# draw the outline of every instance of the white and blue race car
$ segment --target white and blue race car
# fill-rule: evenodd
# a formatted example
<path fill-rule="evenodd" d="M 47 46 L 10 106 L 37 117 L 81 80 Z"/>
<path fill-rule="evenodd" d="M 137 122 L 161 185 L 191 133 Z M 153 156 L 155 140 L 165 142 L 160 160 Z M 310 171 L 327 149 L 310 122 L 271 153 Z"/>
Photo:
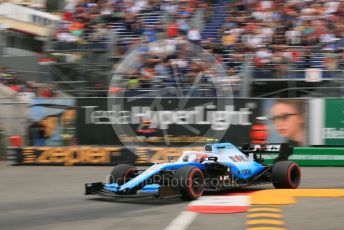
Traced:
<path fill-rule="evenodd" d="M 156 164 L 145 170 L 139 170 L 134 166 L 127 164 L 122 164 L 115 166 L 111 172 L 107 183 L 98 182 L 94 183 L 87 183 L 85 186 L 85 195 L 119 196 L 131 197 L 154 196 L 162 198 L 171 197 L 180 197 L 186 200 L 193 200 L 199 198 L 204 192 L 213 191 L 229 191 L 234 188 L 243 187 L 260 184 L 272 183 L 275 188 L 296 189 L 299 185 L 301 176 L 300 167 L 294 162 L 288 161 L 288 157 L 292 154 L 293 149 L 286 144 L 245 145 L 240 149 L 229 143 L 218 143 L 214 144 L 207 144 L 202 152 L 189 151 L 185 151 L 177 161 L 168 163 Z M 278 156 L 272 165 L 265 165 L 261 154 L 267 152 L 277 152 Z"/>

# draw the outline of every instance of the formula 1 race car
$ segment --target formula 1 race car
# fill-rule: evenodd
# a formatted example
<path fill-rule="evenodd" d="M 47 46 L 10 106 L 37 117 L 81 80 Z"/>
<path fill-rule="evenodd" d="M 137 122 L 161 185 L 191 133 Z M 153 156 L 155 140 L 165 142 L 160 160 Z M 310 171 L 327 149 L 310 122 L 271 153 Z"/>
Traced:
<path fill-rule="evenodd" d="M 272 183 L 275 188 L 296 189 L 299 185 L 301 176 L 300 167 L 294 162 L 288 161 L 288 157 L 292 154 L 293 149 L 286 144 L 245 145 L 240 149 L 229 143 L 219 143 L 215 144 L 207 144 L 202 152 L 189 151 L 185 151 L 177 161 L 168 163 L 156 164 L 145 170 L 139 170 L 135 167 L 127 164 L 121 164 L 114 167 L 109 176 L 108 183 L 97 182 L 85 184 L 85 195 L 119 196 L 132 197 L 153 196 L 162 198 L 171 197 L 180 197 L 186 200 L 193 200 L 199 198 L 204 192 L 211 191 L 229 191 L 234 188 L 243 187 L 260 184 Z M 279 154 L 271 166 L 265 164 L 262 155 L 267 152 L 274 152 Z"/>

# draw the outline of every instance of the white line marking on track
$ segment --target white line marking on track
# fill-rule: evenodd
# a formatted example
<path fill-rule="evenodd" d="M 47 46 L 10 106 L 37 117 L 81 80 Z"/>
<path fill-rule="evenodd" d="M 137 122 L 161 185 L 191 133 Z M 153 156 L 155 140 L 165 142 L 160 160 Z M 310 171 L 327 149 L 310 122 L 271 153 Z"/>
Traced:
<path fill-rule="evenodd" d="M 196 217 L 197 217 L 198 213 L 195 212 L 183 211 L 163 230 L 186 230 Z"/>
<path fill-rule="evenodd" d="M 249 206 L 250 204 L 250 197 L 246 195 L 237 195 L 235 196 L 207 196 L 201 197 L 197 200 L 193 201 L 188 205 L 190 206 Z"/>

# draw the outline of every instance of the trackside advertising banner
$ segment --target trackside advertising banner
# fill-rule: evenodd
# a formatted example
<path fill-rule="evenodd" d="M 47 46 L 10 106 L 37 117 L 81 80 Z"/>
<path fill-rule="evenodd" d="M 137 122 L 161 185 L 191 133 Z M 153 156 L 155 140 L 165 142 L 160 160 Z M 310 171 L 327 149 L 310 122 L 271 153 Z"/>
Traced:
<path fill-rule="evenodd" d="M 134 148 L 110 147 L 82 146 L 75 146 L 71 147 L 34 147 L 14 148 L 8 149 L 8 160 L 14 165 L 41 165 L 64 166 L 72 166 L 99 165 L 97 166 L 106 165 L 128 164 L 139 165 L 150 165 L 154 163 L 161 163 L 168 162 L 170 157 L 171 158 L 176 161 L 180 155 L 185 151 L 199 151 L 203 150 L 203 147 L 184 148 L 174 147 L 167 148 L 163 147 L 155 147 L 151 148 L 141 147 Z"/>
<path fill-rule="evenodd" d="M 310 135 L 310 145 L 315 145 L 338 146 L 344 146 L 344 99 L 336 99 L 310 99 L 310 121 L 309 125 Z"/>
<path fill-rule="evenodd" d="M 129 98 L 124 98 L 125 103 L 113 103 L 110 107 L 106 98 L 100 99 L 78 99 L 78 106 L 77 134 L 80 144 L 97 145 L 131 145 L 172 146 L 182 146 L 196 145 L 201 146 L 209 141 L 220 140 L 226 140 L 236 144 L 246 143 L 249 139 L 249 131 L 252 124 L 260 113 L 260 107 L 261 101 L 257 100 L 247 100 L 243 99 L 235 100 L 234 104 L 226 103 L 226 99 L 202 98 L 192 98 L 181 105 L 180 99 L 160 99 L 157 103 L 154 98 L 143 98 L 132 100 Z"/>
<path fill-rule="evenodd" d="M 323 133 L 324 144 L 327 145 L 344 145 L 344 99 L 326 99 L 325 106 L 325 119 Z"/>
<path fill-rule="evenodd" d="M 58 165 L 62 166 L 93 165 L 129 164 L 135 163 L 137 156 L 127 149 L 118 148 L 114 147 L 94 147 L 84 146 L 82 147 L 28 147 L 13 149 L 9 149 L 9 158 L 13 164 L 24 165 Z"/>
<path fill-rule="evenodd" d="M 42 146 L 48 146 L 69 145 L 74 143 L 75 132 L 76 108 L 76 103 L 75 99 L 45 98 L 36 98 L 31 100 L 31 104 L 29 106 L 30 117 L 28 129 L 27 131 L 28 135 L 28 141 L 29 145 Z"/>
<path fill-rule="evenodd" d="M 257 124 L 257 117 L 266 117 L 261 122 L 268 126 L 268 142 L 288 142 L 295 146 L 302 146 L 307 144 L 307 133 L 306 126 L 307 117 L 304 100 L 282 100 L 237 99 L 230 101 L 225 98 L 191 98 L 181 104 L 181 99 L 161 98 L 158 102 L 153 98 L 123 98 L 119 101 L 115 101 L 109 104 L 109 99 L 103 98 L 77 99 L 78 109 L 76 130 L 79 144 L 84 145 L 156 146 L 163 146 L 167 147 L 176 146 L 180 147 L 201 146 L 206 143 L 215 141 L 230 142 L 238 146 L 251 141 L 250 132 L 252 125 Z"/>

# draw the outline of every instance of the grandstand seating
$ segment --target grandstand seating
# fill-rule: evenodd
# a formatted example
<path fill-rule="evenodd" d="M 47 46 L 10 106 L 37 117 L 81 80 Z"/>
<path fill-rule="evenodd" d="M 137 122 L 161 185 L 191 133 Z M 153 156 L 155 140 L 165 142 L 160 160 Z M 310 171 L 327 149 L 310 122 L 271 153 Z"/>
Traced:
<path fill-rule="evenodd" d="M 228 14 L 228 4 L 227 6 L 228 1 L 224 0 L 220 0 L 214 4 L 213 5 L 213 10 L 212 17 L 209 23 L 208 22 L 202 33 L 202 39 L 216 38 L 215 39 L 216 42 L 221 42 L 221 36 L 220 32 L 219 32 L 224 22 L 224 20 Z"/>
<path fill-rule="evenodd" d="M 212 11 L 201 32 L 202 41 L 196 43 L 215 55 L 218 62 L 224 65 L 230 73 L 242 82 L 243 71 L 249 71 L 251 80 L 255 82 L 269 82 L 277 88 L 285 87 L 284 81 L 303 81 L 305 77 L 305 70 L 309 68 L 321 69 L 323 80 L 336 80 L 344 78 L 343 63 L 344 38 L 339 28 L 344 28 L 342 21 L 344 15 L 343 10 L 344 3 L 334 4 L 326 4 L 322 1 L 302 1 L 298 2 L 282 1 L 241 1 L 237 0 L 189 1 L 181 1 L 173 2 L 161 0 L 162 1 L 114 1 L 115 9 L 101 3 L 95 7 L 97 0 L 90 3 L 84 1 L 74 7 L 75 12 L 67 12 L 72 13 L 57 28 L 51 42 L 46 51 L 53 54 L 57 52 L 71 53 L 81 52 L 80 64 L 76 64 L 78 69 L 86 66 L 84 59 L 88 59 L 87 63 L 94 63 L 92 70 L 78 71 L 73 71 L 73 74 L 79 73 L 84 76 L 67 78 L 54 78 L 58 82 L 78 81 L 89 82 L 84 86 L 92 96 L 96 91 L 104 96 L 112 69 L 121 55 L 125 54 L 133 45 L 146 40 L 151 41 L 162 38 L 166 38 L 166 26 L 175 20 L 178 25 L 190 27 L 185 31 L 180 30 L 177 34 L 177 39 L 185 39 L 187 31 L 192 28 L 191 19 L 196 8 L 203 8 Z M 154 91 L 162 87 L 167 88 L 176 83 L 172 78 L 163 82 L 155 81 L 148 85 L 142 84 L 135 89 L 128 89 L 130 95 Z M 291 45 L 287 38 L 287 31 L 292 29 L 301 31 L 300 42 Z M 103 9 L 108 10 L 114 9 L 125 12 L 125 14 L 105 16 L 101 13 Z M 79 22 L 83 24 L 79 32 L 70 30 L 70 24 Z M 182 74 L 187 75 L 191 70 L 191 58 L 185 58 L 187 65 Z M 224 35 L 235 34 L 232 38 L 234 42 L 229 45 L 224 43 Z M 323 14 L 320 18 L 316 13 L 310 14 L 314 8 Z M 313 32 L 319 41 L 315 42 L 308 34 Z M 74 90 L 68 87 L 69 92 L 77 94 L 81 89 Z M 273 30 L 273 34 L 269 40 L 269 30 L 262 31 L 267 28 Z M 314 22 L 308 22 L 306 18 L 311 16 L 315 18 Z M 200 95 L 207 92 L 207 88 L 202 88 Z M 58 68 L 64 63 L 54 64 L 54 68 Z M 96 33 L 104 34 L 105 30 L 107 35 L 98 37 Z M 249 63 L 249 67 L 243 67 L 244 62 Z M 338 24 L 331 24 L 331 20 L 336 20 Z M 319 38 L 324 34 L 331 38 Z M 104 57 L 108 57 L 109 61 L 104 61 Z M 152 33 L 156 38 L 149 38 Z M 93 76 L 84 77 L 85 73 Z M 316 8 L 322 4 L 324 8 Z M 333 34 L 338 37 L 332 39 Z M 94 57 L 94 61 L 89 62 Z M 107 69 L 104 65 L 109 65 Z"/>

